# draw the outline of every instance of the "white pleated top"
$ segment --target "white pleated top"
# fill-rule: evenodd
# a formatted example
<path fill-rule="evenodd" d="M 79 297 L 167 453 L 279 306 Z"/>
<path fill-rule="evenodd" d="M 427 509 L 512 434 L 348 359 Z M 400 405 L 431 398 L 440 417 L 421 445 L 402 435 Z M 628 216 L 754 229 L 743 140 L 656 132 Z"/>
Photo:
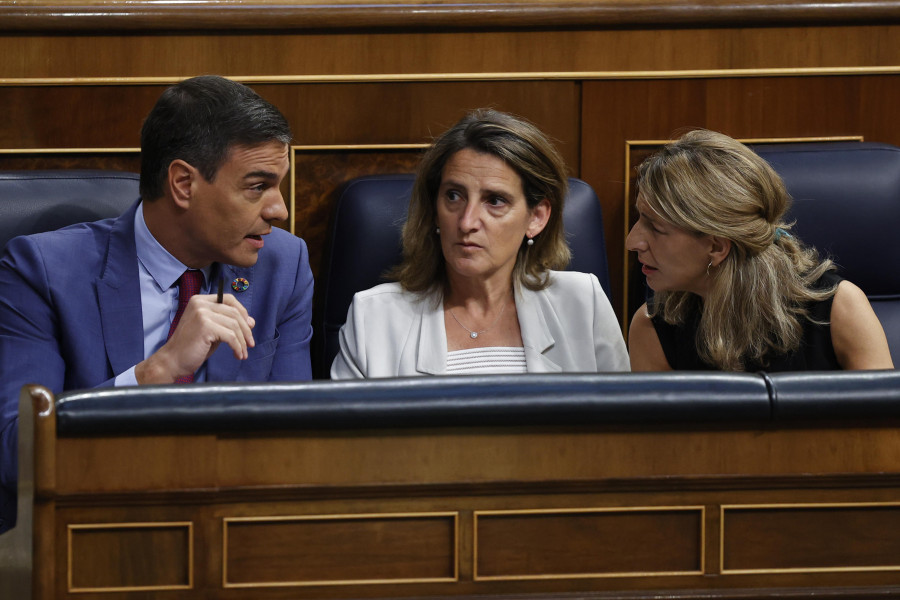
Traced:
<path fill-rule="evenodd" d="M 484 347 L 479 348 L 447 352 L 447 374 L 486 374 L 523 373 L 527 372 L 524 347 Z"/>

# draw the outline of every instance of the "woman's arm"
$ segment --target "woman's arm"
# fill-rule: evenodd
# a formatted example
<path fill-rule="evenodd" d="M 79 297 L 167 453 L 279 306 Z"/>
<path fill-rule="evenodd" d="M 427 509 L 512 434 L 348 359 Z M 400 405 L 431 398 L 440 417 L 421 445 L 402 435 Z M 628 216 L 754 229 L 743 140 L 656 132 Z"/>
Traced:
<path fill-rule="evenodd" d="M 647 307 L 645 303 L 635 312 L 629 328 L 629 351 L 632 371 L 668 371 L 672 370 L 665 356 L 655 329 L 650 318 L 647 313 Z"/>
<path fill-rule="evenodd" d="M 894 368 L 885 334 L 880 322 L 862 290 L 851 282 L 844 280 L 839 285 L 834 297 L 831 312 L 831 337 L 837 359 L 842 368 L 848 370 L 877 369 L 890 369 Z"/>
<path fill-rule="evenodd" d="M 354 379 L 366 378 L 366 367 L 364 346 L 359 342 L 365 337 L 359 308 L 358 293 L 353 299 L 349 308 L 346 321 L 339 331 L 339 350 L 332 364 L 330 371 L 331 380 Z"/>

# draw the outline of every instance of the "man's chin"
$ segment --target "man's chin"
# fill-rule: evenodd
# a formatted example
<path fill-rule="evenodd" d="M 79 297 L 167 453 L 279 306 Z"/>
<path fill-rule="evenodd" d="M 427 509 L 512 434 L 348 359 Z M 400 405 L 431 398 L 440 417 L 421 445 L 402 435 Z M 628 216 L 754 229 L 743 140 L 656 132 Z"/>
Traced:
<path fill-rule="evenodd" d="M 243 252 L 228 256 L 223 262 L 230 265 L 241 268 L 246 268 L 254 266 L 258 260 L 258 251 L 251 252 L 253 253 Z"/>

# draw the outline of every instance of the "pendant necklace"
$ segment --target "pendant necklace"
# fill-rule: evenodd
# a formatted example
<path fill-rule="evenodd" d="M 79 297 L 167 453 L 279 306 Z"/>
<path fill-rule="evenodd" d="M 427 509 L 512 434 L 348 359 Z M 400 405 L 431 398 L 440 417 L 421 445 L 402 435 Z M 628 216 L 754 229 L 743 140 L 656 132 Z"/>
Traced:
<path fill-rule="evenodd" d="M 455 315 L 452 309 L 448 309 L 451 315 L 458 325 L 468 332 L 470 338 L 477 339 L 479 335 L 486 333 L 498 323 L 506 307 L 506 303 L 505 302 L 493 323 L 483 330 L 479 331 L 475 331 L 471 330 L 459 321 L 459 320 Z"/>

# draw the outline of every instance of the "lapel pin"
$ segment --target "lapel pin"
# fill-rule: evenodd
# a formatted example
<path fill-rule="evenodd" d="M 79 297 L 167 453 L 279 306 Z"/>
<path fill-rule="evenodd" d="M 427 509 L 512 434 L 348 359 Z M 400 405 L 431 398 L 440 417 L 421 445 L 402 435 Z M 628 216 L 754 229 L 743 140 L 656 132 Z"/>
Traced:
<path fill-rule="evenodd" d="M 231 284 L 232 289 L 236 292 L 243 292 L 247 290 L 249 286 L 249 281 L 244 278 L 240 277 L 234 279 Z"/>

